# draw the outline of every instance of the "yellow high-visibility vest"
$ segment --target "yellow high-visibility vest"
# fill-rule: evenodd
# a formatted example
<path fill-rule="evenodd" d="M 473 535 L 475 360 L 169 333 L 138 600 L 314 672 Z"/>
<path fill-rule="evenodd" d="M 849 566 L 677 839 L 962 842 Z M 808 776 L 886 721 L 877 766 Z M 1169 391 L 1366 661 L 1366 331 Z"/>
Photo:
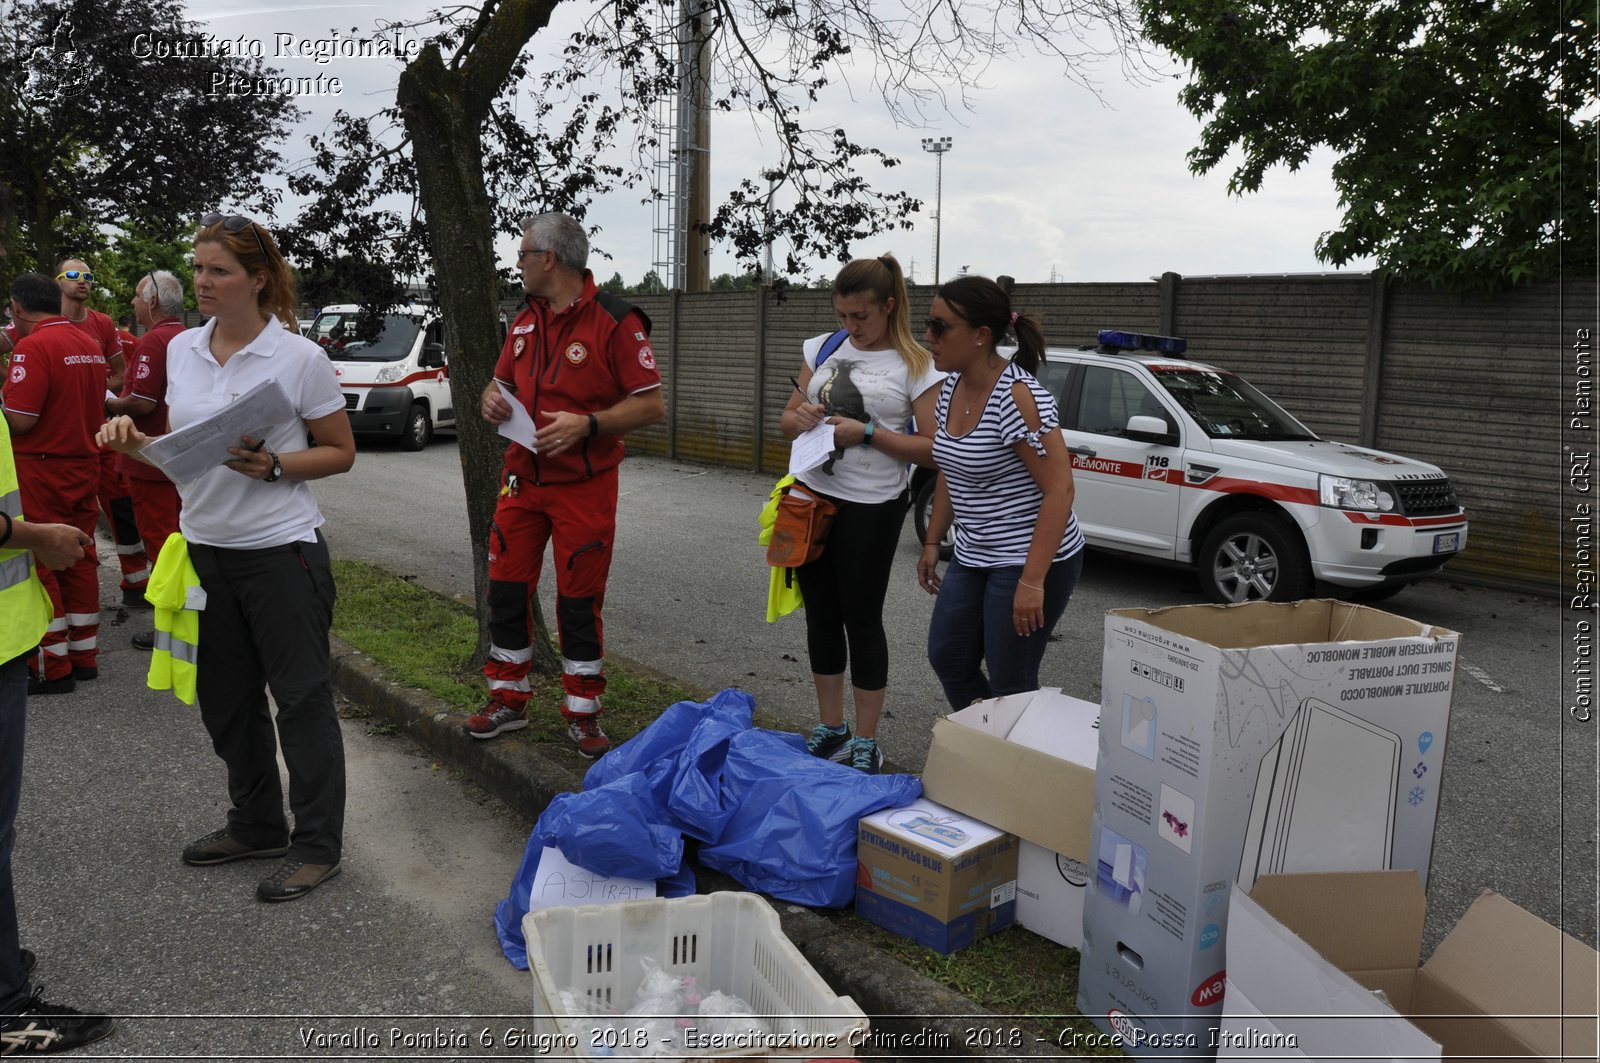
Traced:
<path fill-rule="evenodd" d="M 767 602 L 766 620 L 770 623 L 802 606 L 803 598 L 797 581 L 793 577 L 793 569 L 772 567 Z M 777 510 L 784 488 L 797 481 L 793 475 L 786 475 L 777 481 L 759 518 L 760 530 L 758 541 L 763 547 L 769 544 L 776 518 Z"/>
<path fill-rule="evenodd" d="M 31 553 L 27 550 L 0 546 L 0 663 L 8 662 L 36 647 L 52 619 L 54 610 L 48 593 L 35 572 Z M 0 416 L 0 509 L 15 522 L 23 521 L 22 504 L 8 428 L 4 418 Z"/>
<path fill-rule="evenodd" d="M 173 532 L 161 548 L 158 561 L 148 580 L 145 596 L 154 609 L 155 639 L 146 685 L 155 690 L 170 690 L 185 704 L 194 704 L 196 697 L 200 609 L 203 602 L 199 577 L 190 560 L 186 541 L 180 533 Z"/>

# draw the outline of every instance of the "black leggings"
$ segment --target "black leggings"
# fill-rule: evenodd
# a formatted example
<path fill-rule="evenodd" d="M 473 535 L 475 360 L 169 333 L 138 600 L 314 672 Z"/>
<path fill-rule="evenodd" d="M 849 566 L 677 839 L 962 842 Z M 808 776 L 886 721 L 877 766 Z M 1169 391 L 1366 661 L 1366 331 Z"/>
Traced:
<path fill-rule="evenodd" d="M 824 552 L 818 560 L 794 569 L 804 600 L 808 648 L 812 672 L 818 675 L 843 674 L 849 661 L 853 687 L 874 692 L 886 688 L 888 667 L 887 640 L 883 623 L 883 606 L 908 503 L 904 494 L 891 501 L 877 504 L 841 501 Z"/>

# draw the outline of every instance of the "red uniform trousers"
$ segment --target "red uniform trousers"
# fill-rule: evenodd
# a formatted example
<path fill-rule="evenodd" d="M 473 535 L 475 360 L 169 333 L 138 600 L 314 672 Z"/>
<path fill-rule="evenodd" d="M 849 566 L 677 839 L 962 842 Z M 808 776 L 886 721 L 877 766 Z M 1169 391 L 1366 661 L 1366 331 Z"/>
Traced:
<path fill-rule="evenodd" d="M 125 475 L 125 482 L 131 494 L 139 536 L 144 544 L 151 571 L 158 562 L 160 551 L 168 536 L 179 531 L 179 517 L 181 510 L 181 500 L 175 485 L 166 479 L 148 479 Z"/>
<path fill-rule="evenodd" d="M 99 484 L 99 466 L 96 458 L 31 457 L 18 453 L 16 464 L 22 503 L 29 519 L 41 523 L 64 523 L 78 528 L 92 539 L 82 559 L 58 573 L 36 565 L 38 576 L 48 591 L 55 610 L 52 621 L 41 641 L 39 654 L 30 663 L 30 670 L 47 680 L 58 680 L 71 675 L 75 669 L 96 668 L 99 619 L 98 560 L 93 542 L 97 516 L 96 497 Z"/>
<path fill-rule="evenodd" d="M 150 571 L 151 560 L 147 555 L 137 522 L 134 503 L 125 478 L 117 467 L 117 452 L 101 447 L 99 455 L 99 476 L 98 497 L 99 507 L 105 516 L 115 542 L 121 571 L 121 588 L 126 591 L 132 589 L 142 592 L 146 587 Z"/>
<path fill-rule="evenodd" d="M 601 711 L 598 699 L 604 690 L 602 609 L 614 542 L 618 476 L 615 466 L 585 481 L 544 486 L 520 483 L 500 496 L 489 535 L 489 607 L 491 647 L 484 669 L 491 701 L 522 712 L 530 696 L 529 679 L 533 626 L 529 598 L 538 586 L 547 541 L 553 546 L 557 596 L 556 611 L 563 668 L 564 716 L 596 715 Z"/>

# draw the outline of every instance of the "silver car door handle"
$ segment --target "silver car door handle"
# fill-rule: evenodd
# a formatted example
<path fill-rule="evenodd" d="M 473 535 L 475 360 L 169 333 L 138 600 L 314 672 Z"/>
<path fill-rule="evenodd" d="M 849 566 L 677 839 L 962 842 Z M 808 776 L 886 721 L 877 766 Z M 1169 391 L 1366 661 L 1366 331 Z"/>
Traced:
<path fill-rule="evenodd" d="M 1074 446 L 1069 448 L 1069 453 L 1087 457 L 1093 457 L 1097 456 L 1097 452 L 1089 446 Z"/>

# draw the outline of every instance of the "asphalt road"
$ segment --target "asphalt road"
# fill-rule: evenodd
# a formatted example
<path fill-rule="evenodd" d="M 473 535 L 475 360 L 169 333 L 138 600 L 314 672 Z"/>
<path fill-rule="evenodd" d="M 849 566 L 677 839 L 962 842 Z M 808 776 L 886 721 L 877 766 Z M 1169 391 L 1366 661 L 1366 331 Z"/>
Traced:
<path fill-rule="evenodd" d="M 1430 890 L 1428 946 L 1435 944 L 1482 888 L 1492 888 L 1592 945 L 1596 941 L 1596 740 L 1593 726 L 1568 725 L 1560 703 L 1561 645 L 1556 601 L 1462 585 L 1445 577 L 1406 589 L 1382 608 L 1462 633 Z M 635 455 L 623 463 L 618 540 L 607 599 L 607 648 L 707 689 L 740 686 L 799 730 L 815 722 L 802 619 L 797 613 L 770 625 L 763 622 L 768 571 L 755 538 L 757 514 L 772 484 L 769 476 Z M 382 446 L 363 447 L 353 472 L 317 486 L 335 556 L 372 559 L 445 594 L 472 595 L 472 566 L 457 448 L 447 437 L 417 454 Z M 1200 603 L 1195 577 L 1179 570 L 1091 551 L 1082 581 L 1045 658 L 1041 681 L 1092 701 L 1099 698 L 1103 613 L 1112 608 Z M 934 717 L 948 710 L 924 656 L 931 599 L 914 583 L 916 541 L 909 517 L 886 609 L 891 655 L 888 707 L 879 736 L 889 758 L 907 770 L 921 769 Z M 549 616 L 554 588 L 548 580 L 540 590 Z"/>
<path fill-rule="evenodd" d="M 149 656 L 130 648 L 128 636 L 150 626 L 150 614 L 120 611 L 113 552 L 102 537 L 101 677 L 70 694 L 29 699 L 24 784 L 14 866 L 23 945 L 40 957 L 33 978 L 51 1002 L 117 1013 L 120 1029 L 85 1053 L 153 1059 L 398 1057 L 480 1055 L 486 1029 L 496 1054 L 506 1054 L 505 1037 L 530 1026 L 531 976 L 507 965 L 491 929 L 493 907 L 508 893 L 531 823 L 433 761 L 407 739 L 375 733 L 359 720 L 343 723 L 349 781 L 344 872 L 302 900 L 269 906 L 254 899 L 254 886 L 276 861 L 248 861 L 208 868 L 181 865 L 183 844 L 224 824 L 227 805 L 225 774 L 194 709 L 144 685 Z"/>

